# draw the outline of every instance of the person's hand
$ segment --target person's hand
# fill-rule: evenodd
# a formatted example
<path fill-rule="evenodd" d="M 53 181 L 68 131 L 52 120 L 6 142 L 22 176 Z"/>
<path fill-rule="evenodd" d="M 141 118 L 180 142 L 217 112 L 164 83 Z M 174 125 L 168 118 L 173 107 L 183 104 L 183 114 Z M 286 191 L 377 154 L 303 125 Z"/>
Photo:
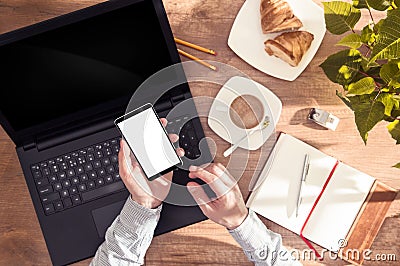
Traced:
<path fill-rule="evenodd" d="M 173 174 L 172 171 L 152 181 L 148 181 L 142 171 L 141 167 L 136 161 L 127 143 L 122 139 L 120 143 L 119 160 L 119 173 L 123 182 L 130 193 L 132 200 L 147 208 L 155 208 L 159 206 L 166 197 L 169 191 Z M 178 141 L 178 135 L 174 134 L 169 134 L 169 137 L 172 143 Z M 179 156 L 184 156 L 184 151 L 181 147 L 176 150 Z M 161 118 L 160 120 L 164 127 L 166 126 L 168 120 Z"/>
<path fill-rule="evenodd" d="M 207 183 L 217 196 L 217 199 L 210 200 L 209 198 L 201 186 L 195 182 L 190 182 L 186 185 L 189 191 L 198 204 L 205 216 L 217 223 L 224 226 L 228 229 L 235 229 L 244 221 L 248 214 L 248 210 L 245 205 L 243 198 L 238 186 L 233 178 L 222 164 L 219 163 L 215 164 L 211 164 L 204 169 L 200 167 L 192 166 L 189 169 L 189 178 L 199 178 Z"/>

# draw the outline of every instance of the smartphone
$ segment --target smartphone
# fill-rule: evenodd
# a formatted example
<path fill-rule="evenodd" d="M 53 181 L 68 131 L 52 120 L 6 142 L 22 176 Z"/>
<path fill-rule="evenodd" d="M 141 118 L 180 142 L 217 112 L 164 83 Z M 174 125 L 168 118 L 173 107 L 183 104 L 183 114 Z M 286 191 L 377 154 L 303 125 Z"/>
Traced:
<path fill-rule="evenodd" d="M 147 179 L 151 181 L 175 169 L 182 164 L 182 160 L 177 154 L 175 148 L 169 139 L 168 135 L 160 121 L 152 105 L 148 103 L 116 119 L 115 123 L 117 127 L 127 143 L 137 161 L 141 167 Z"/>

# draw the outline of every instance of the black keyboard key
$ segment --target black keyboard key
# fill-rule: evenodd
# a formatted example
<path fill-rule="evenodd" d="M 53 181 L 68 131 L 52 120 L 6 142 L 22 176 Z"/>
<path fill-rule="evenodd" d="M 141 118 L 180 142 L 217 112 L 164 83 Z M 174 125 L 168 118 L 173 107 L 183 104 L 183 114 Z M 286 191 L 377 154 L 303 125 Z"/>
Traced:
<path fill-rule="evenodd" d="M 58 192 L 54 192 L 56 193 L 52 193 L 44 196 L 43 195 L 41 199 L 43 203 L 51 202 L 56 200 L 60 199 L 60 196 Z"/>
<path fill-rule="evenodd" d="M 99 176 L 103 176 L 106 175 L 106 172 L 104 168 L 100 168 L 98 171 Z"/>
<path fill-rule="evenodd" d="M 33 174 L 34 178 L 38 178 L 37 179 L 42 177 L 42 175 L 40 171 L 39 170 L 35 170 L 34 172 L 33 170 Z"/>
<path fill-rule="evenodd" d="M 101 197 L 108 194 L 118 191 L 124 188 L 124 185 L 122 181 L 117 181 L 119 182 L 112 183 L 86 192 L 82 193 L 82 199 L 85 203 L 85 201 L 89 201 L 96 198 Z"/>
<path fill-rule="evenodd" d="M 113 148 L 114 153 L 117 153 L 118 154 L 120 146 L 119 148 L 119 145 L 114 145 Z"/>
<path fill-rule="evenodd" d="M 74 186 L 70 188 L 69 191 L 71 195 L 78 193 L 78 190 L 76 186 Z"/>
<path fill-rule="evenodd" d="M 71 167 L 76 167 L 77 165 L 77 163 L 75 159 L 69 159 L 67 162 L 70 168 Z"/>
<path fill-rule="evenodd" d="M 35 164 L 37 165 L 32 165 L 31 168 L 32 172 L 33 171 L 39 170 L 39 165 Z"/>
<path fill-rule="evenodd" d="M 87 188 L 90 189 L 94 189 L 95 187 L 95 182 L 93 181 L 91 181 L 87 183 Z"/>
<path fill-rule="evenodd" d="M 94 152 L 94 148 L 92 147 L 88 147 L 87 149 L 87 153 L 93 153 Z"/>
<path fill-rule="evenodd" d="M 53 183 L 57 181 L 58 179 L 56 175 L 53 175 L 48 178 L 51 183 Z"/>
<path fill-rule="evenodd" d="M 103 165 L 108 166 L 106 165 L 110 165 L 110 163 L 111 163 L 109 158 L 104 158 L 102 161 Z"/>
<path fill-rule="evenodd" d="M 84 167 L 86 172 L 87 171 L 88 172 L 93 170 L 92 164 L 90 163 L 86 164 Z"/>
<path fill-rule="evenodd" d="M 52 203 L 44 205 L 44 209 L 46 214 L 51 214 L 55 212 L 55 211 L 54 207 Z"/>
<path fill-rule="evenodd" d="M 70 155 L 64 155 L 64 160 L 68 160 L 72 158 L 71 157 Z"/>
<path fill-rule="evenodd" d="M 77 161 L 79 165 L 85 164 L 86 162 L 86 158 L 82 156 L 81 156 L 77 158 Z"/>
<path fill-rule="evenodd" d="M 43 187 L 39 188 L 39 193 L 42 195 L 47 194 L 54 191 L 53 190 L 53 189 L 51 185 L 50 185 Z"/>
<path fill-rule="evenodd" d="M 57 163 L 59 163 L 63 162 L 63 158 L 61 157 L 57 157 L 56 160 Z"/>
<path fill-rule="evenodd" d="M 47 167 L 47 163 L 46 162 L 42 162 L 41 164 L 40 162 L 40 167 L 45 168 L 43 167 Z"/>
<path fill-rule="evenodd" d="M 100 168 L 101 167 L 101 163 L 98 159 L 97 161 L 94 161 L 93 164 L 94 168 Z"/>
<path fill-rule="evenodd" d="M 108 147 L 105 149 L 105 155 L 108 156 L 112 155 L 112 149 Z"/>
<path fill-rule="evenodd" d="M 63 179 L 66 178 L 66 173 L 65 172 L 62 172 L 58 173 L 58 175 L 59 179 Z"/>
<path fill-rule="evenodd" d="M 51 159 L 52 160 L 48 160 L 48 165 L 51 166 L 55 164 L 55 160 Z"/>
<path fill-rule="evenodd" d="M 71 180 L 72 184 L 76 185 L 76 184 L 80 183 L 79 178 L 78 177 L 75 177 L 71 178 Z"/>
<path fill-rule="evenodd" d="M 104 185 L 104 181 L 103 178 L 100 178 L 95 181 L 96 182 L 96 186 L 100 186 Z"/>
<path fill-rule="evenodd" d="M 113 180 L 112 176 L 110 175 L 109 175 L 105 177 L 105 182 L 107 183 L 111 183 Z"/>
<path fill-rule="evenodd" d="M 113 139 L 113 141 L 112 139 L 110 143 L 113 145 L 119 144 L 118 143 L 118 139 Z"/>
<path fill-rule="evenodd" d="M 89 173 L 89 178 L 92 179 L 97 178 L 97 173 L 94 171 L 93 171 Z"/>
<path fill-rule="evenodd" d="M 73 169 L 69 169 L 67 172 L 67 176 L 70 177 L 76 176 L 75 175 L 75 171 Z"/>
<path fill-rule="evenodd" d="M 79 153 L 78 152 L 74 152 L 70 155 L 72 155 L 72 157 L 78 157 L 79 155 Z"/>
<path fill-rule="evenodd" d="M 88 174 L 82 174 L 84 175 L 80 175 L 80 178 L 81 182 L 85 182 L 89 180 L 88 176 L 86 175 Z"/>
<path fill-rule="evenodd" d="M 78 187 L 79 191 L 81 192 L 86 191 L 86 185 L 84 184 L 80 184 Z"/>
<path fill-rule="evenodd" d="M 103 157 L 103 155 L 102 151 L 99 150 L 95 152 L 95 157 L 99 159 Z"/>
<path fill-rule="evenodd" d="M 66 189 L 61 191 L 61 196 L 64 197 L 68 197 L 69 195 L 69 191 Z"/>
<path fill-rule="evenodd" d="M 116 180 L 120 180 L 121 178 L 119 174 L 120 173 L 114 173 L 114 179 Z"/>
<path fill-rule="evenodd" d="M 61 201 L 58 201 L 54 203 L 55 209 L 58 211 L 62 210 L 64 207 Z"/>
<path fill-rule="evenodd" d="M 49 168 L 44 168 L 43 167 L 42 172 L 44 176 L 48 176 L 52 173 L 51 172 Z"/>
<path fill-rule="evenodd" d="M 64 205 L 66 208 L 72 206 L 72 203 L 71 198 L 65 198 L 63 201 Z"/>
<path fill-rule="evenodd" d="M 95 150 L 101 150 L 103 148 L 101 144 L 97 144 L 96 146 L 95 144 Z"/>
<path fill-rule="evenodd" d="M 84 173 L 84 168 L 81 166 L 77 167 L 76 170 L 77 174 L 80 174 Z"/>
<path fill-rule="evenodd" d="M 86 155 L 87 153 L 87 151 L 85 150 L 80 150 L 79 153 L 81 155 Z"/>
<path fill-rule="evenodd" d="M 112 157 L 111 155 L 111 162 L 113 163 L 117 163 L 118 161 L 118 156 L 117 155 L 113 155 Z"/>
<path fill-rule="evenodd" d="M 38 187 L 41 186 L 43 186 L 49 184 L 48 180 L 47 178 L 43 178 L 43 179 L 36 180 L 36 183 Z"/>
<path fill-rule="evenodd" d="M 106 168 L 107 173 L 111 174 L 112 173 L 115 171 L 113 166 L 111 165 Z"/>
<path fill-rule="evenodd" d="M 52 186 L 54 186 L 54 190 L 61 190 L 62 188 L 62 187 L 61 183 L 56 183 Z"/>
<path fill-rule="evenodd" d="M 66 162 L 62 162 L 59 166 L 60 169 L 63 170 L 67 170 L 68 168 L 68 166 Z"/>
<path fill-rule="evenodd" d="M 71 198 L 74 205 L 77 205 L 81 203 L 81 200 L 79 195 L 73 195 Z"/>
<path fill-rule="evenodd" d="M 59 169 L 57 165 L 52 165 L 50 168 L 53 174 L 54 173 L 58 173 L 59 171 Z"/>
<path fill-rule="evenodd" d="M 66 188 L 70 187 L 71 185 L 71 183 L 69 179 L 65 179 L 67 180 L 63 180 L 62 183 L 63 187 Z"/>

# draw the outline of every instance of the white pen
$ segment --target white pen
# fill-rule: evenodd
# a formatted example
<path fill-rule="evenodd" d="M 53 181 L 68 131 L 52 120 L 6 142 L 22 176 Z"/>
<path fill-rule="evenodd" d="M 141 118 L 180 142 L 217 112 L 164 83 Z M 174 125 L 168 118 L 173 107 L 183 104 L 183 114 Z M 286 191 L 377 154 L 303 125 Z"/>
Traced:
<path fill-rule="evenodd" d="M 301 202 L 302 198 L 301 194 L 303 185 L 304 185 L 306 178 L 307 177 L 310 164 L 309 161 L 309 154 L 306 154 L 304 160 L 303 169 L 300 182 L 297 198 L 296 211 L 296 217 L 298 216 L 298 212 Z"/>

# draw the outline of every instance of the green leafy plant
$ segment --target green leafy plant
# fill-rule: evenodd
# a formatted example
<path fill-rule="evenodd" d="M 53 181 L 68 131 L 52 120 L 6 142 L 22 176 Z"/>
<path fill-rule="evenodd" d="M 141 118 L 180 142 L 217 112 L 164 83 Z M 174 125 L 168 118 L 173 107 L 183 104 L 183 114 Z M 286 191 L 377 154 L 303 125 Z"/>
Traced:
<path fill-rule="evenodd" d="M 365 144 L 367 144 L 368 132 L 372 130 L 377 123 L 384 120 L 387 124 L 387 128 L 392 137 L 396 140 L 396 144 L 400 144 L 400 0 L 353 0 L 352 3 L 340 1 L 323 2 L 327 30 L 333 34 L 338 35 L 349 32 L 336 44 L 348 48 L 331 55 L 320 65 L 329 79 L 333 82 L 339 84 L 343 87 L 343 91 L 336 91 L 337 96 L 350 108 L 354 111 L 357 128 Z M 356 32 L 354 28 L 361 18 L 362 8 L 370 15 L 370 21 L 362 28 L 361 32 Z M 379 21 L 375 21 L 371 9 L 386 13 L 386 17 Z M 393 166 L 400 169 L 400 162 Z"/>

